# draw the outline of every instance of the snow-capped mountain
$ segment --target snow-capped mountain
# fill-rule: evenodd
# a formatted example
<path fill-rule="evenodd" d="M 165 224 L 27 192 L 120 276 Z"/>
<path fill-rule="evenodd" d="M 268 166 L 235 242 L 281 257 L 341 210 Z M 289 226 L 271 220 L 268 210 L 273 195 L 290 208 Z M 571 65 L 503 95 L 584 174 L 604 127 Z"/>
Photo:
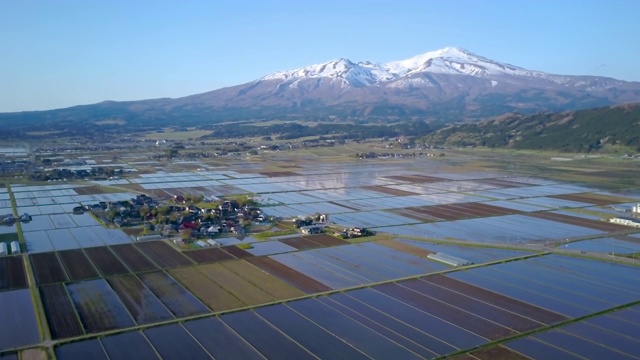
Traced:
<path fill-rule="evenodd" d="M 402 60 L 380 63 L 372 61 L 355 62 L 344 58 L 291 70 L 274 72 L 249 83 L 176 99 L 163 99 L 129 102 L 109 102 L 55 111 L 67 118 L 97 120 L 95 116 L 107 118 L 162 119 L 169 121 L 199 121 L 277 119 L 289 118 L 314 120 L 331 118 L 384 120 L 413 118 L 447 120 L 479 119 L 515 112 L 525 113 L 584 109 L 630 102 L 640 102 L 640 83 L 623 81 L 604 77 L 557 75 L 528 69 L 492 60 L 457 47 L 448 47 Z M 48 111 L 37 116 L 57 116 Z"/>
<path fill-rule="evenodd" d="M 495 115 L 513 111 L 530 112 L 545 110 L 563 110 L 608 105 L 623 102 L 640 101 L 640 83 L 628 82 L 603 77 L 555 75 L 495 61 L 460 48 L 448 47 L 439 50 L 427 52 L 408 59 L 383 63 L 368 61 L 355 62 L 344 58 L 291 70 L 272 73 L 250 83 L 176 100 L 200 102 L 215 106 L 241 108 L 266 106 L 272 108 L 292 108 L 295 114 L 320 113 L 329 117 L 332 109 L 341 114 L 346 111 L 354 116 L 366 115 L 370 117 L 372 113 L 454 118 L 476 118 Z"/>
<path fill-rule="evenodd" d="M 259 81 L 279 80 L 284 85 L 297 86 L 300 81 L 310 79 L 328 79 L 339 82 L 343 87 L 353 86 L 358 87 L 377 85 L 382 86 L 386 84 L 396 88 L 404 86 L 431 86 L 430 81 L 420 80 L 407 80 L 407 78 L 429 74 L 465 75 L 481 78 L 489 79 L 488 83 L 494 88 L 500 84 L 497 78 L 510 77 L 522 80 L 545 80 L 570 87 L 584 88 L 592 91 L 604 89 L 626 83 L 618 80 L 596 77 L 578 77 L 582 80 L 576 81 L 577 76 L 566 76 L 549 74 L 544 72 L 529 70 L 516 66 L 495 61 L 475 54 L 467 50 L 455 47 L 447 47 L 442 49 L 425 53 L 403 60 L 394 61 L 382 64 L 369 61 L 355 63 L 348 59 L 341 58 L 336 60 L 287 71 L 280 71 L 262 77 Z"/>
<path fill-rule="evenodd" d="M 263 77 L 261 81 L 270 80 L 293 81 L 308 78 L 323 78 L 344 79 L 348 83 L 372 85 L 400 79 L 402 77 L 424 72 L 444 74 L 466 75 L 484 77 L 492 75 L 509 75 L 543 77 L 547 74 L 541 72 L 531 71 L 511 65 L 500 63 L 474 54 L 464 49 L 453 47 L 449 47 L 425 53 L 408 59 L 390 62 L 383 64 L 367 61 L 356 63 L 344 58 L 320 64 L 316 64 L 293 70 L 276 72 Z"/>

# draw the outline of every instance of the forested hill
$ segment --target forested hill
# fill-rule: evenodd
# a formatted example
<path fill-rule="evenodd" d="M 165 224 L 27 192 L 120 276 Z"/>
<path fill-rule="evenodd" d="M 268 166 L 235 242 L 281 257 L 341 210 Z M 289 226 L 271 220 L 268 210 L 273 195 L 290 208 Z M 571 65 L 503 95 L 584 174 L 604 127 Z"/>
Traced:
<path fill-rule="evenodd" d="M 492 148 L 498 148 L 505 147 L 519 149 L 555 150 L 573 152 L 588 152 L 597 151 L 608 145 L 628 146 L 640 152 L 640 104 L 626 104 L 615 106 L 586 110 L 556 113 L 540 113 L 532 115 L 508 114 L 495 119 L 465 124 L 452 125 L 431 134 L 427 137 L 427 141 L 432 144 L 454 146 L 484 146 Z"/>

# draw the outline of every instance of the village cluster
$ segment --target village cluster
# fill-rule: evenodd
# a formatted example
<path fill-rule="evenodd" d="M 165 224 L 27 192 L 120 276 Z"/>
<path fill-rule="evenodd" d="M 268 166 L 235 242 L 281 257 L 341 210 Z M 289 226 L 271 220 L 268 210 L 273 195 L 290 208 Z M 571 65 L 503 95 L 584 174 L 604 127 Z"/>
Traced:
<path fill-rule="evenodd" d="M 265 216 L 261 210 L 247 201 L 241 204 L 238 200 L 224 200 L 217 202 L 207 203 L 205 208 L 192 204 L 200 202 L 198 198 L 188 196 L 176 195 L 169 201 L 159 201 L 143 193 L 129 200 L 109 202 L 101 202 L 83 207 L 74 208 L 74 213 L 89 211 L 106 223 L 112 223 L 119 227 L 143 226 L 142 234 L 136 238 L 140 240 L 149 240 L 178 235 L 185 239 L 195 239 L 223 233 L 242 234 L 244 227 L 249 225 L 253 222 L 261 222 L 265 220 Z"/>

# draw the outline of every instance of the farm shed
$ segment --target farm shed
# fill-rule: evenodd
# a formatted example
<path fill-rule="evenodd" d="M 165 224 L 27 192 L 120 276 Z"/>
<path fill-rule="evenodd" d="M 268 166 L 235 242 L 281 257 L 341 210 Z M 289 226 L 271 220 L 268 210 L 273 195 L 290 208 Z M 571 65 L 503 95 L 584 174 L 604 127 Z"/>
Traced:
<path fill-rule="evenodd" d="M 147 235 L 139 236 L 135 239 L 138 241 L 145 241 L 154 240 L 158 240 L 162 239 L 162 235 L 158 234 L 154 234 L 156 235 Z"/>
<path fill-rule="evenodd" d="M 620 224 L 622 225 L 636 227 L 640 227 L 640 219 L 631 218 L 623 217 L 616 217 L 609 220 L 610 222 Z"/>
<path fill-rule="evenodd" d="M 429 254 L 427 257 L 430 259 L 438 261 L 455 267 L 468 265 L 472 264 L 472 262 L 468 260 L 456 257 L 439 252 L 434 254 Z"/>
<path fill-rule="evenodd" d="M 209 247 L 211 245 L 201 240 L 195 242 L 196 246 L 200 247 L 201 248 Z"/>

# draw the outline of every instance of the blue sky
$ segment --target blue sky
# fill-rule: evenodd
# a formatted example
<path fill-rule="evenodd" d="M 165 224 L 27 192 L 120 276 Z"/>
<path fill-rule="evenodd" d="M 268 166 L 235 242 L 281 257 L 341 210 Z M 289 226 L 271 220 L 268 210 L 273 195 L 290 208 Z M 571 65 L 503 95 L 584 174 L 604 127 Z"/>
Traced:
<path fill-rule="evenodd" d="M 243 1 L 232 1 L 58 0 L 54 1 L 0 0 L 0 112 L 50 109 L 110 100 L 130 100 L 184 96 L 248 82 L 269 73 L 345 57 L 355 61 L 368 60 L 382 62 L 402 59 L 448 46 L 458 46 L 492 59 L 550 73 L 599 75 L 640 82 L 640 0 L 552 0 L 461 0 L 455 1 L 407 0 Z"/>

